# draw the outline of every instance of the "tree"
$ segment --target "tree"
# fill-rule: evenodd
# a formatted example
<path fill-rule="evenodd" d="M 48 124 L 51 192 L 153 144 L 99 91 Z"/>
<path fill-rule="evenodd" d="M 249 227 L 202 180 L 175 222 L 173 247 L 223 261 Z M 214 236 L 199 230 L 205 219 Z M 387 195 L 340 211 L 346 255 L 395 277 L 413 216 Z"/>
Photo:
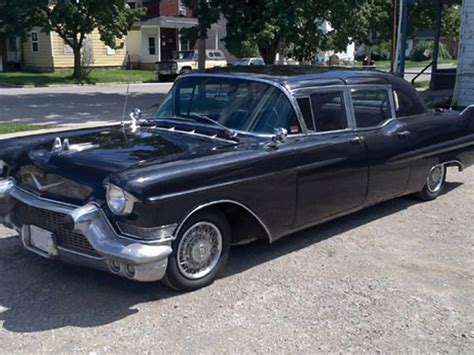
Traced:
<path fill-rule="evenodd" d="M 370 59 L 373 46 L 382 46 L 391 40 L 392 28 L 393 0 L 333 0 L 333 8 L 329 20 L 334 29 L 330 35 L 330 46 L 342 50 L 351 40 L 358 45 L 364 45 L 366 52 L 366 56 Z"/>
<path fill-rule="evenodd" d="M 293 54 L 300 58 L 307 58 L 311 56 L 312 52 L 324 45 L 326 37 L 320 26 L 323 21 L 328 17 L 331 6 L 331 1 L 293 0 L 222 0 L 222 12 L 227 20 L 227 35 L 225 39 L 227 47 L 234 47 L 240 43 L 254 43 L 257 47 L 266 64 L 273 64 L 278 50 L 289 48 Z"/>
<path fill-rule="evenodd" d="M 123 39 L 132 23 L 138 20 L 144 13 L 142 9 L 131 9 L 125 0 L 20 0 L 0 0 L 0 13 L 8 7 L 8 13 L 0 15 L 0 19 L 7 29 L 19 31 L 18 27 L 24 27 L 23 31 L 14 33 L 19 35 L 34 26 L 40 26 L 45 33 L 54 31 L 71 47 L 74 55 L 74 68 L 73 77 L 79 80 L 82 76 L 81 61 L 82 49 L 87 35 L 95 29 L 99 31 L 101 40 L 111 48 L 121 48 L 125 43 L 116 41 Z"/>
<path fill-rule="evenodd" d="M 205 61 L 206 57 L 205 50 L 205 43 L 208 37 L 207 33 L 211 26 L 218 21 L 221 14 L 221 0 L 185 0 L 184 3 L 187 7 L 191 8 L 193 12 L 193 17 L 198 18 L 198 25 L 189 29 L 184 29 L 183 34 L 189 38 L 198 38 L 199 43 L 198 62 L 198 69 L 205 69 Z"/>
<path fill-rule="evenodd" d="M 436 0 L 417 0 L 410 11 L 409 28 L 409 33 L 412 34 L 418 31 L 435 30 L 436 12 Z M 443 11 L 441 23 L 441 32 L 442 36 L 454 41 L 458 41 L 460 33 L 461 24 L 460 7 L 457 5 L 443 5 Z"/>

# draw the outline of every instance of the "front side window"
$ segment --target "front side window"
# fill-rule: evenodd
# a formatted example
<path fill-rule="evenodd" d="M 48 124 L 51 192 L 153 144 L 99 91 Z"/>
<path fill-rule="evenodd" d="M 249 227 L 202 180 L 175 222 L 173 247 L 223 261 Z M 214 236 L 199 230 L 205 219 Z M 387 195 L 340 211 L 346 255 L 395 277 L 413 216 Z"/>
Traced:
<path fill-rule="evenodd" d="M 353 89 L 351 92 L 354 111 L 357 127 L 362 128 L 379 126 L 381 124 L 386 120 L 392 117 L 389 96 L 389 91 L 385 89 Z"/>
<path fill-rule="evenodd" d="M 275 128 L 286 128 L 290 134 L 301 133 L 301 128 L 298 122 L 296 114 L 289 100 L 281 90 L 269 84 L 240 79 L 212 77 L 189 77 L 177 81 L 165 100 L 155 113 L 154 118 L 162 118 L 181 119 L 187 121 L 198 121 L 199 116 L 205 116 L 219 122 L 229 128 L 245 132 L 264 134 L 273 134 Z"/>

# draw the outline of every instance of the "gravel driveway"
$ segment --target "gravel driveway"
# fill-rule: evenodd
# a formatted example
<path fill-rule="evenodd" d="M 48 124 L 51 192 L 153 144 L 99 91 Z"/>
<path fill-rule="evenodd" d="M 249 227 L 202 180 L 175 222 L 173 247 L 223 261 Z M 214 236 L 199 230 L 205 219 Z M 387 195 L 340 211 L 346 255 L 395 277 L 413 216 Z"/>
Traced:
<path fill-rule="evenodd" d="M 447 193 L 434 202 L 421 203 L 406 197 L 390 201 L 355 214 L 291 236 L 270 246 L 260 243 L 233 248 L 226 274 L 211 286 L 193 293 L 181 294 L 170 291 L 160 284 L 139 284 L 95 271 L 50 262 L 22 250 L 14 234 L 0 229 L 0 305 L 0 352 L 105 352 L 112 351 L 186 353 L 310 353 L 378 351 L 385 352 L 431 352 L 474 353 L 474 168 L 460 174 L 452 170 L 448 178 Z"/>

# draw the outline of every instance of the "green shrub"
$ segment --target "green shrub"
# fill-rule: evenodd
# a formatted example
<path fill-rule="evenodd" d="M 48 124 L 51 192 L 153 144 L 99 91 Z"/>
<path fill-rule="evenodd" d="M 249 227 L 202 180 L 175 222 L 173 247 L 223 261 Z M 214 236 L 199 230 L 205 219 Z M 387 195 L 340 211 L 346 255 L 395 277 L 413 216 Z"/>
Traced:
<path fill-rule="evenodd" d="M 425 61 L 427 60 L 432 60 L 433 45 L 433 41 L 427 41 L 429 42 L 420 43 L 412 50 L 411 55 L 411 60 L 417 62 Z M 444 44 L 440 42 L 439 50 L 439 54 L 438 59 L 442 59 L 444 60 L 448 59 L 452 59 L 451 55 Z M 428 57 L 424 54 L 429 53 Z"/>

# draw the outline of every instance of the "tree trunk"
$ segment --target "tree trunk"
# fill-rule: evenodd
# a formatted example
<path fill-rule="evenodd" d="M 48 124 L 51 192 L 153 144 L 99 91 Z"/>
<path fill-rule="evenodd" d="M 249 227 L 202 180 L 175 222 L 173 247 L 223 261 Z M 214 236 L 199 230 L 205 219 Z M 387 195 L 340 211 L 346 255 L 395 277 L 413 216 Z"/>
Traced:
<path fill-rule="evenodd" d="M 77 80 L 83 79 L 82 78 L 81 57 L 81 48 L 79 47 L 75 47 L 74 49 L 73 47 L 74 61 L 74 67 L 73 78 Z"/>
<path fill-rule="evenodd" d="M 266 65 L 270 65 L 274 64 L 276 59 L 276 55 L 278 44 L 277 42 L 277 44 L 270 47 L 264 48 L 263 48 L 259 46 L 259 51 Z"/>
<path fill-rule="evenodd" d="M 199 39 L 198 40 L 198 69 L 200 70 L 204 70 L 205 68 L 206 54 L 206 41 L 207 37 L 202 35 L 201 35 Z"/>

